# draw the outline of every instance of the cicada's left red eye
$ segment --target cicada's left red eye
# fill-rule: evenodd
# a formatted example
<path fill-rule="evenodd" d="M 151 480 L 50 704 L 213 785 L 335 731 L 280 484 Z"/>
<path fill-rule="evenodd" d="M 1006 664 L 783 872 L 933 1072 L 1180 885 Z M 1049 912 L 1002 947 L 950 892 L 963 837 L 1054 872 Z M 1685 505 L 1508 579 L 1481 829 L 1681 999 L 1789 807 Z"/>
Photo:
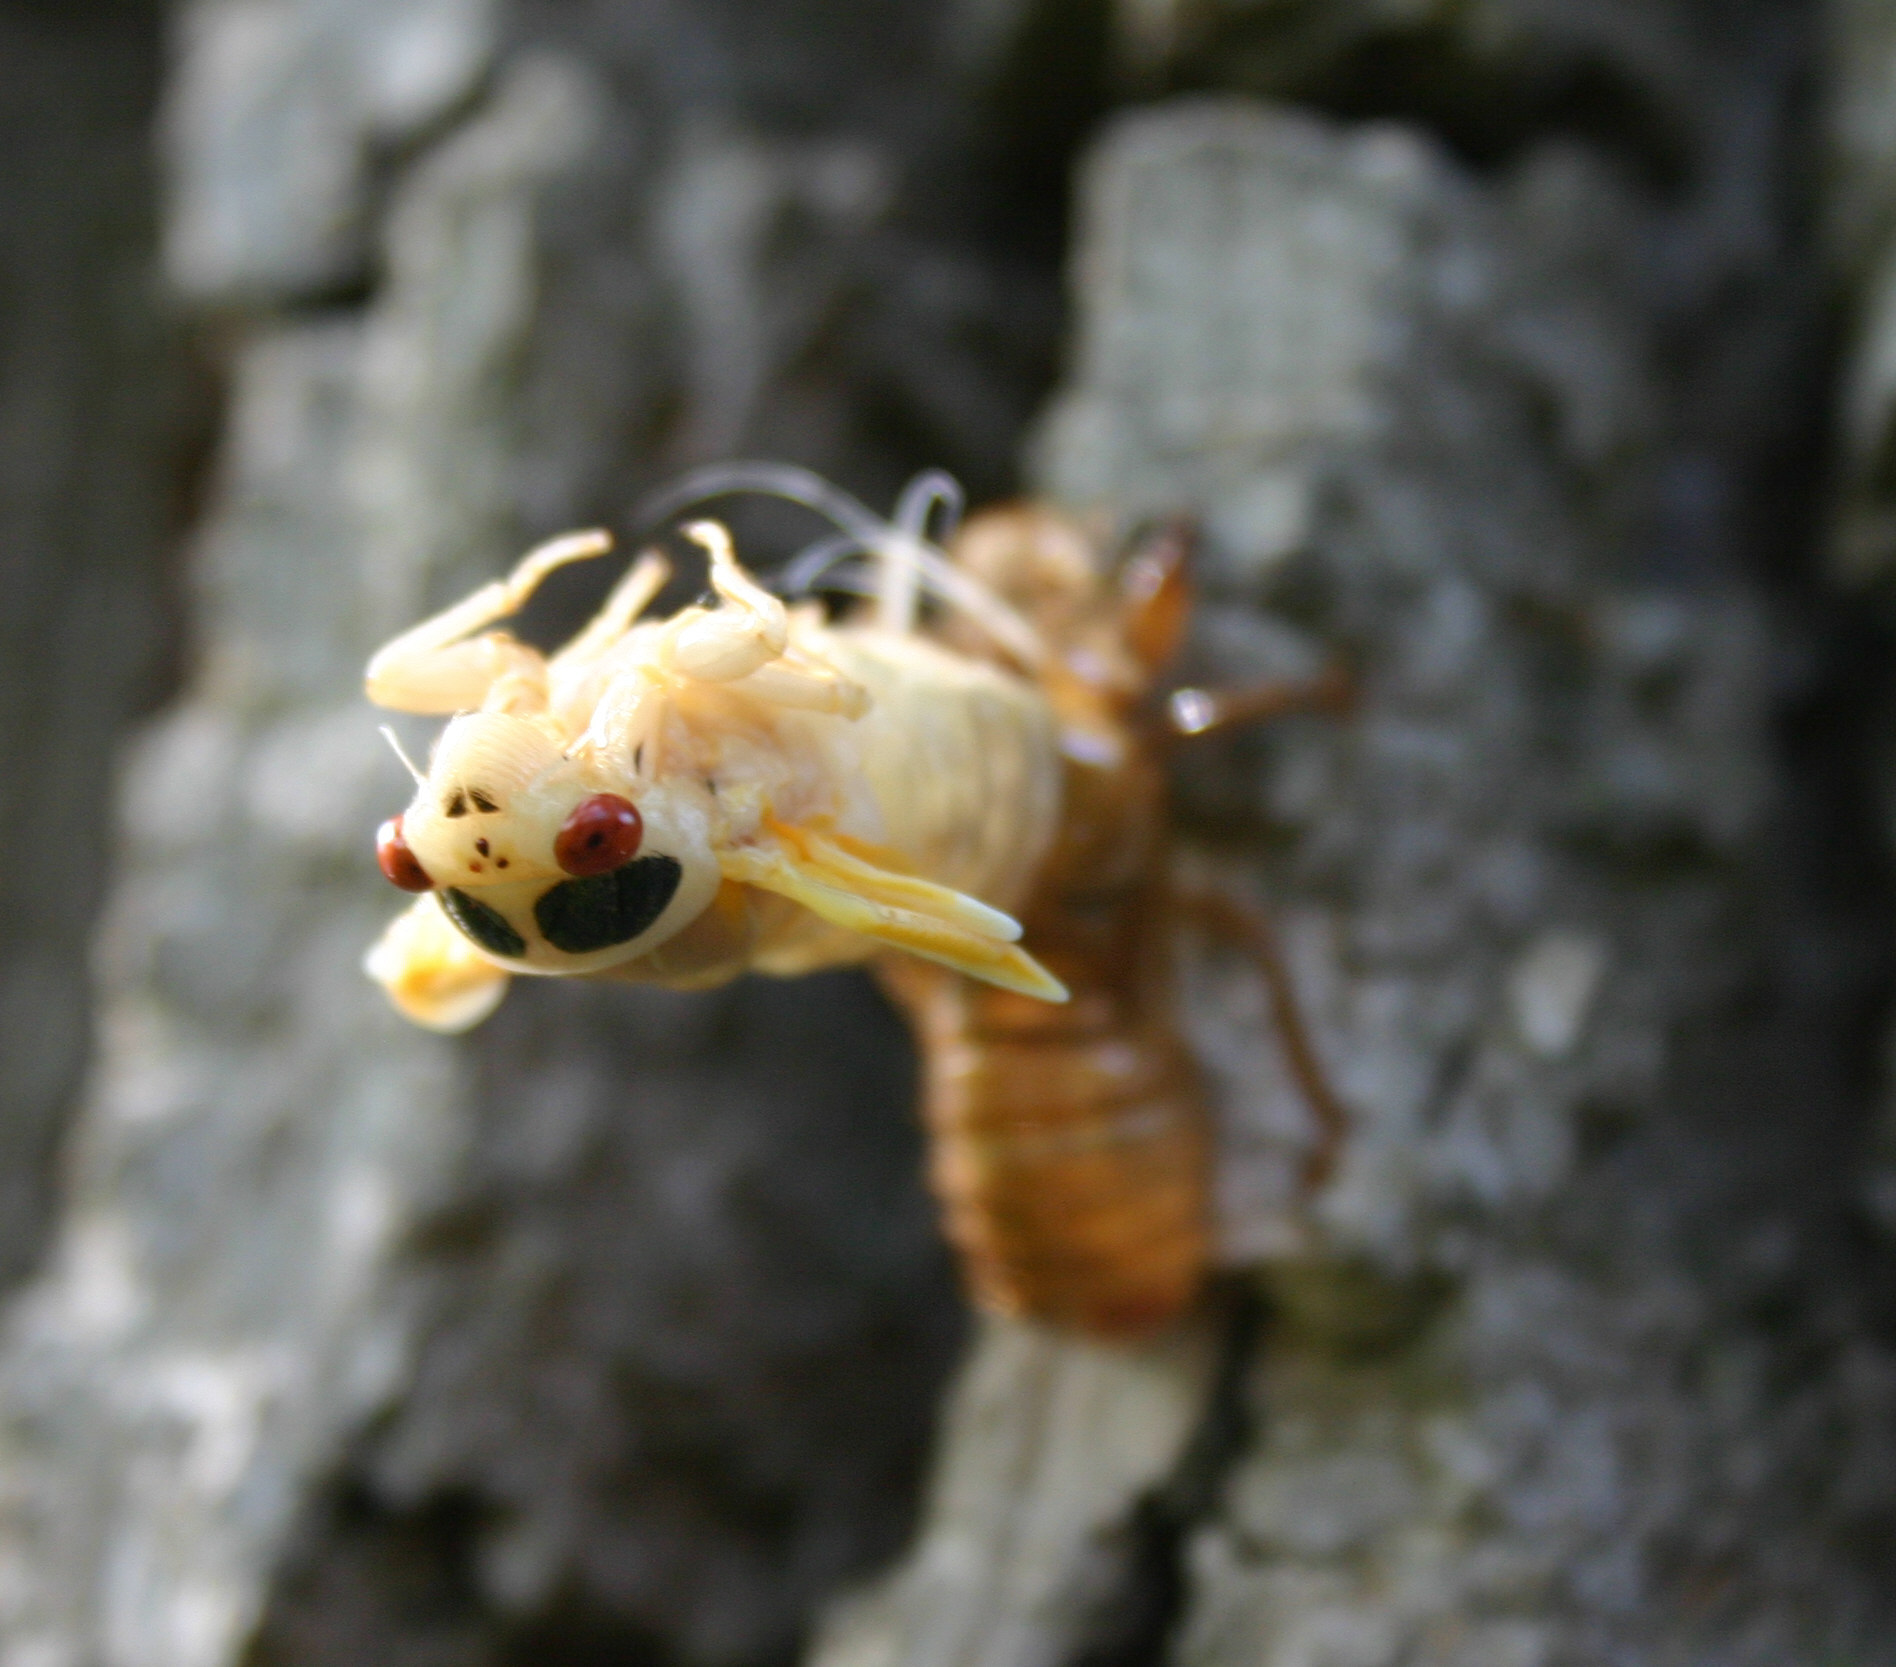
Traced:
<path fill-rule="evenodd" d="M 585 877 L 603 874 L 619 867 L 638 853 L 642 839 L 642 817 L 632 802 L 616 794 L 600 793 L 581 802 L 568 816 L 555 840 L 554 855 L 561 869 L 572 876 Z"/>
<path fill-rule="evenodd" d="M 376 847 L 378 864 L 385 877 L 398 888 L 409 892 L 420 893 L 432 890 L 434 883 L 409 846 L 403 833 L 401 816 L 384 821 L 376 834 Z"/>

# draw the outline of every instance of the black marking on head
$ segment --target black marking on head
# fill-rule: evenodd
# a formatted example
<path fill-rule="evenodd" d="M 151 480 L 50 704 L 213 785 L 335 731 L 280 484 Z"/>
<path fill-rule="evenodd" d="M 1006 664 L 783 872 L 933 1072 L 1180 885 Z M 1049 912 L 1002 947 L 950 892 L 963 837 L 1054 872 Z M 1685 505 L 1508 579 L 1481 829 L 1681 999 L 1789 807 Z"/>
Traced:
<path fill-rule="evenodd" d="M 460 890 L 448 887 L 439 893 L 442 907 L 452 922 L 474 943 L 496 955 L 517 959 L 525 955 L 526 943 L 518 931 L 497 911 Z"/>
<path fill-rule="evenodd" d="M 490 842 L 484 838 L 475 840 L 475 848 L 478 854 L 486 858 L 490 853 Z"/>
<path fill-rule="evenodd" d="M 468 812 L 466 797 L 458 788 L 445 806 L 444 813 L 448 818 L 459 818 L 465 816 Z"/>
<path fill-rule="evenodd" d="M 656 855 L 636 859 L 602 875 L 566 881 L 551 888 L 534 905 L 535 918 L 548 943 L 569 954 L 583 954 L 628 942 L 648 929 L 670 903 L 682 879 L 681 865 L 672 857 Z"/>
<path fill-rule="evenodd" d="M 482 813 L 496 813 L 499 808 L 498 804 L 487 794 L 479 788 L 470 788 L 468 792 L 476 810 Z"/>

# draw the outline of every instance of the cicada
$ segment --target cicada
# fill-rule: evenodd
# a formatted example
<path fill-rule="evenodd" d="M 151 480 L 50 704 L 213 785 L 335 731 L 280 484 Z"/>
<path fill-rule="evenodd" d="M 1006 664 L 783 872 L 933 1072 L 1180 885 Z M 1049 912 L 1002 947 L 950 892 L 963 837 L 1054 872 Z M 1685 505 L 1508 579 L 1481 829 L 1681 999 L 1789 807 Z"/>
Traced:
<path fill-rule="evenodd" d="M 1153 1331 L 1193 1301 L 1209 1263 L 1208 1121 L 1203 1091 L 1172 1012 L 1164 738 L 1280 706 L 1332 702 L 1333 682 L 1235 703 L 1193 690 L 1153 700 L 1190 611 L 1181 538 L 1158 537 L 1114 570 L 1075 523 L 1048 509 L 1022 505 L 978 515 L 938 543 L 929 522 L 959 509 L 946 477 L 924 476 L 887 523 L 807 472 L 756 464 L 700 474 L 666 497 L 666 514 L 742 490 L 785 496 L 828 515 L 839 531 L 791 564 L 780 596 L 745 570 L 722 523 L 700 517 L 682 528 L 709 558 L 710 597 L 661 619 L 646 617 L 670 570 L 655 552 L 636 561 L 588 625 L 550 657 L 496 629 L 558 567 L 606 553 L 606 534 L 578 533 L 536 549 L 512 573 L 391 641 L 369 662 L 368 697 L 395 711 L 449 716 L 409 806 L 377 835 L 382 873 L 418 898 L 371 949 L 366 966 L 406 1017 L 438 1031 L 462 1031 L 488 1016 L 513 975 L 576 975 L 703 989 L 751 971 L 782 976 L 872 960 L 921 1043 L 933 1182 L 975 1296 L 987 1307 L 1115 1339 Z M 1293 1063 L 1332 1129 L 1338 1120 L 1265 937 L 1253 937 L 1270 962 Z M 851 598 L 840 611 L 801 591 Z"/>

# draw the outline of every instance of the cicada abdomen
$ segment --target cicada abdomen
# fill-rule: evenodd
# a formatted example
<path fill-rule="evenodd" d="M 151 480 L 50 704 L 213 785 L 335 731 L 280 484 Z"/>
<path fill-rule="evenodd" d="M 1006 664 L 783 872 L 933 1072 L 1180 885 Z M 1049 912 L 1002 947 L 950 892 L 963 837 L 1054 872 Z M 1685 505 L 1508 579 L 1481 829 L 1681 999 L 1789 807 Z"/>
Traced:
<path fill-rule="evenodd" d="M 1146 698 L 1155 673 L 1170 655 L 1186 612 L 1181 548 L 1171 539 L 1135 558 L 1117 584 L 1102 579 L 1078 530 L 1046 511 L 1020 507 L 972 519 L 955 546 L 958 560 L 1038 625 L 1055 656 L 1040 677 L 1060 725 L 1063 778 L 1061 830 L 1021 914 L 1026 940 L 1072 996 L 1052 1007 L 913 961 L 883 963 L 885 984 L 908 1013 L 923 1055 L 924 1117 L 932 1138 L 931 1178 L 974 1296 L 985 1307 L 1112 1340 L 1153 1332 L 1193 1302 L 1209 1264 L 1209 1115 L 1191 1056 L 1174 1023 L 1165 878 L 1167 801 L 1157 728 L 1147 720 Z"/>

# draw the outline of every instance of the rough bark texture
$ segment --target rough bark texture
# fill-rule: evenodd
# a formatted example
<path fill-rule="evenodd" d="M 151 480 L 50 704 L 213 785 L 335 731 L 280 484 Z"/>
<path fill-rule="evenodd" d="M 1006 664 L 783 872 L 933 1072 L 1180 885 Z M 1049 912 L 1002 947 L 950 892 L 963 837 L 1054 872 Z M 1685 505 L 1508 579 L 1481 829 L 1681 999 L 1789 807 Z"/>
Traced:
<path fill-rule="evenodd" d="M 1832 552 L 1833 565 L 1841 578 L 1859 583 L 1886 579 L 1896 550 L 1896 517 L 1892 517 L 1890 412 L 1896 389 L 1891 337 L 1896 325 L 1896 293 L 1892 293 L 1892 237 L 1896 229 L 1896 11 L 1878 0 L 1833 0 L 1828 12 L 1830 97 L 1826 113 L 1826 249 L 1843 323 L 1844 348 Z"/>
<path fill-rule="evenodd" d="M 1811 6 L 1734 0 L 960 0 L 194 0 L 177 14 L 164 259 L 229 358 L 225 436 L 194 551 L 188 687 L 136 746 L 107 820 L 96 759 L 45 803 L 119 831 L 95 1052 L 54 1253 L 0 1331 L 0 1667 L 575 1667 L 602 1660 L 759 1667 L 788 1660 L 825 1600 L 897 1553 L 962 1321 L 920 1182 L 910 1063 L 890 1013 L 853 977 L 686 997 L 530 986 L 465 1044 L 403 1030 L 355 967 L 392 901 L 367 862 L 366 833 L 405 789 L 356 692 L 368 648 L 549 531 L 604 520 L 683 466 L 733 453 L 803 460 L 882 503 L 912 468 L 945 464 L 985 499 L 1014 479 L 1122 523 L 1189 508 L 1205 529 L 1192 676 L 1229 682 L 1349 661 L 1359 709 L 1210 744 L 1179 772 L 1189 874 L 1275 909 L 1316 1040 L 1355 1123 L 1334 1183 L 1298 1196 L 1310 1117 L 1287 1079 L 1259 980 L 1228 946 L 1186 938 L 1180 1006 L 1218 1092 L 1221 1292 L 1189 1326 L 1136 1352 L 988 1325 L 953 1392 L 915 1549 L 820 1623 L 819 1667 L 1420 1667 L 1896 1663 L 1896 1378 L 1887 1247 L 1859 1235 L 1868 1048 L 1889 919 L 1862 773 L 1874 629 L 1817 597 L 1828 281 L 1856 332 L 1830 529 L 1851 572 L 1880 572 L 1885 397 L 1879 313 L 1896 171 L 1882 128 L 1884 0 L 1840 2 L 1826 59 Z M 69 910 L 42 932 L 70 989 L 87 888 L 65 869 L 18 892 Z M 1082 137 L 1065 379 L 1053 393 L 1068 166 Z M 131 532 L 83 571 L 137 596 L 151 535 Z M 39 468 L 21 475 L 47 542 L 81 526 Z M 1819 65 L 1835 85 L 1828 198 L 1814 197 Z M 96 264 L 32 265 L 39 294 L 76 308 Z M 88 737 L 110 730 L 131 685 L 92 681 Z M 550 632 L 597 594 L 577 575 L 531 621 Z M 99 665 L 32 629 L 48 678 Z M 123 389 L 128 378 L 55 368 L 45 386 Z M 98 630 L 40 574 L 59 631 Z M 75 325 L 75 366 L 120 338 Z M 143 485 L 110 511 L 151 526 Z M 1100 121 L 1111 85 L 1142 107 Z M 72 209 L 27 195 L 68 236 Z"/>
<path fill-rule="evenodd" d="M 1880 0 L 1834 0 L 1826 13 L 1829 81 L 1825 143 L 1825 251 L 1843 351 L 1835 422 L 1828 550 L 1830 570 L 1881 628 L 1877 646 L 1887 652 L 1896 551 L 1896 261 L 1896 8 Z M 1868 1218 L 1880 1232 L 1896 1240 L 1896 1025 L 1890 1026 L 1880 1070 L 1881 1108 L 1871 1130 L 1860 1198 Z M 1886 684 L 1876 685 L 1872 717 L 1872 766 L 1878 779 L 1878 819 L 1885 842 L 1896 848 L 1896 794 L 1891 785 L 1896 752 Z"/>
<path fill-rule="evenodd" d="M 187 390 L 179 334 L 165 310 L 154 270 L 155 216 L 147 138 L 161 74 L 157 6 L 40 5 L 0 4 L 0 141 L 10 159 L 0 181 L 0 529 L 0 659 L 6 686 L 0 713 L 0 825 L 6 829 L 7 859 L 0 871 L 0 1059 L 0 1284 L 15 1282 L 37 1257 L 45 1240 L 58 1130 L 83 1068 L 89 1016 L 85 946 L 105 882 L 111 815 L 103 780 L 118 736 L 135 708 L 159 693 L 169 656 L 166 553 L 183 466 Z"/>

